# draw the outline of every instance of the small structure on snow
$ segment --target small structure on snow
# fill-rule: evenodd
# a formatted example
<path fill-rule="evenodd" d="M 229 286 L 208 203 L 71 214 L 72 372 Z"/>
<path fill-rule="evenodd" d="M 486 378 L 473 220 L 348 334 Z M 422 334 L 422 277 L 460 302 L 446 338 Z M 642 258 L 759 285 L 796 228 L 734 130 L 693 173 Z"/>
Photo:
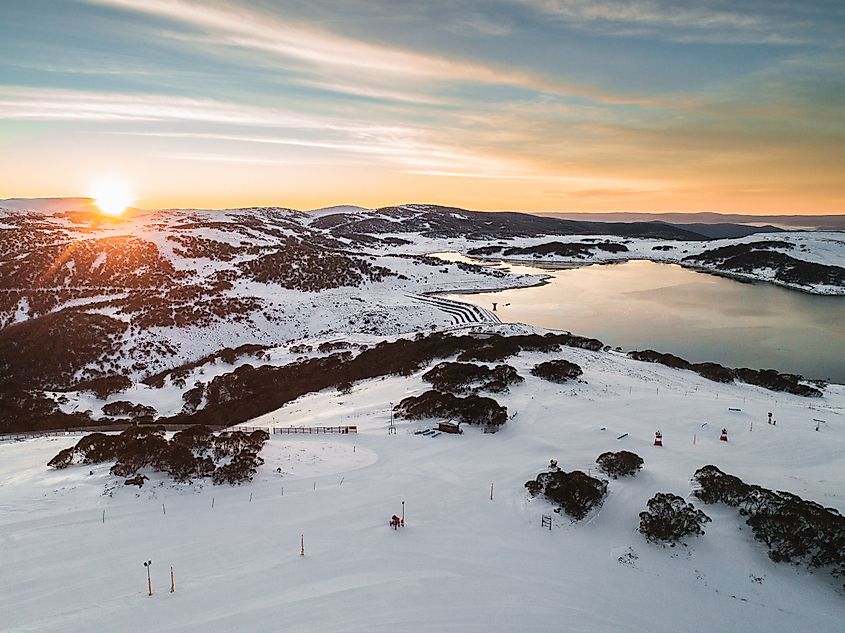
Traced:
<path fill-rule="evenodd" d="M 438 426 L 438 430 L 447 433 L 458 434 L 462 434 L 463 432 L 460 428 L 460 423 L 452 420 L 448 420 L 439 422 Z"/>

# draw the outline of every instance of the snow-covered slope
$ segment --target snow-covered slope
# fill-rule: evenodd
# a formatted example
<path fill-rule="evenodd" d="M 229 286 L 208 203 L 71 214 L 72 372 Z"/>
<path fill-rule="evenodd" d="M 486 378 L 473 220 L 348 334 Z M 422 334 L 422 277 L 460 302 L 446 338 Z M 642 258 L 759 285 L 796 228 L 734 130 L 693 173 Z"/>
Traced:
<path fill-rule="evenodd" d="M 140 383 L 149 377 L 227 351 L 253 346 L 242 362 L 252 361 L 260 350 L 335 333 L 382 336 L 498 321 L 490 312 L 431 299 L 430 293 L 501 289 L 542 283 L 544 275 L 512 275 L 499 269 L 430 257 L 431 252 L 456 251 L 487 257 L 527 257 L 533 262 L 572 265 L 637 258 L 672 261 L 716 272 L 772 281 L 814 292 L 845 293 L 834 272 L 829 283 L 803 283 L 781 273 L 802 266 L 825 265 L 845 272 L 845 246 L 839 233 L 784 233 L 755 235 L 735 240 L 708 241 L 690 231 L 659 223 L 595 224 L 513 213 L 486 213 L 426 205 L 405 205 L 372 210 L 346 206 L 306 212 L 280 207 L 204 210 L 198 209 L 134 210 L 115 220 L 78 207 L 83 199 L 51 201 L 11 201 L 12 209 L 0 210 L 0 412 L 0 431 L 21 415 L 43 427 L 82 424 L 84 420 L 51 418 L 53 397 L 42 399 L 43 390 L 75 392 L 57 397 L 67 411 L 87 412 L 82 391 L 137 393 L 141 404 L 149 395 Z M 507 250 L 549 246 L 564 250 L 513 256 Z M 164 397 L 167 411 L 179 401 Z M 103 399 L 90 408 L 96 416 Z M 565 255 L 569 247 L 582 254 Z"/>
<path fill-rule="evenodd" d="M 619 354 L 566 348 L 560 353 L 523 352 L 509 360 L 526 381 L 495 397 L 513 416 L 499 432 L 488 436 L 469 426 L 461 436 L 422 437 L 413 433 L 432 423 L 397 421 L 398 434 L 388 436 L 391 403 L 429 388 L 419 374 L 358 383 L 345 395 L 332 390 L 309 395 L 248 423 L 263 426 L 358 425 L 358 435 L 273 436 L 264 451 L 266 461 L 252 484 L 234 487 L 169 484 L 158 476 L 139 491 L 108 474 L 108 464 L 51 471 L 44 465 L 56 452 L 78 441 L 77 435 L 0 443 L 0 631 L 198 631 L 453 632 L 571 631 L 653 633 L 733 631 L 839 633 L 845 614 L 840 578 L 772 562 L 733 508 L 703 505 L 691 496 L 693 471 L 711 463 L 746 480 L 845 511 L 841 483 L 845 460 L 845 387 L 829 386 L 823 398 L 810 400 L 743 385 L 713 383 L 689 372 L 631 360 Z M 542 499 L 529 499 L 523 486 L 555 458 L 564 470 L 592 469 L 600 452 L 629 449 L 644 457 L 644 469 L 635 477 L 609 481 L 609 495 L 600 509 L 574 525 Z M 648 544 L 635 529 L 647 500 L 658 491 L 681 494 L 712 517 L 704 535 L 673 548 Z M 583 381 L 558 386 L 529 375 L 532 365 L 551 358 L 565 358 L 584 367 Z M 395 532 L 386 525 L 391 514 L 401 514 L 403 500 L 407 526 Z M 152 560 L 153 597 L 148 597 L 144 561 Z M 656 429 L 664 431 L 664 447 L 651 446 Z M 553 516 L 552 531 L 540 528 L 543 514 Z M 728 428 L 729 443 L 717 440 L 722 426 Z M 766 412 L 773 411 L 777 426 L 766 425 Z M 175 593 L 169 593 L 171 565 L 175 575 Z"/>
<path fill-rule="evenodd" d="M 192 210 L 137 211 L 116 222 L 85 212 L 7 212 L 0 230 L 0 365 L 22 385 L 59 386 L 116 372 L 136 379 L 198 359 L 226 348 L 249 344 L 274 346 L 292 340 L 339 331 L 385 334 L 460 324 L 463 320 L 431 303 L 419 300 L 420 294 L 436 291 L 502 288 L 537 283 L 541 276 L 512 276 L 484 267 L 472 267 L 409 254 L 400 248 L 380 248 L 380 238 L 366 240 L 332 236 L 326 231 L 309 227 L 309 215 L 281 207 L 218 211 Z M 31 368 L 31 345 L 52 337 L 65 339 L 55 356 Z M 74 333 L 88 330 L 100 333 L 79 341 Z M 495 320 L 478 311 L 474 320 Z"/>

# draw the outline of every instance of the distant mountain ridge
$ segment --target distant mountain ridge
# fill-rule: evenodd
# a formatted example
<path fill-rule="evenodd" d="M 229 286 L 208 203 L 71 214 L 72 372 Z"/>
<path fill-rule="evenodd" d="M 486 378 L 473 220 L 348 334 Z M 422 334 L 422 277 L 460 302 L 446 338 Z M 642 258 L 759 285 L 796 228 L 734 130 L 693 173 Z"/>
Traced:
<path fill-rule="evenodd" d="M 581 212 L 550 212 L 540 214 L 567 219 L 589 221 L 624 222 L 641 221 L 660 221 L 680 226 L 692 224 L 696 225 L 740 224 L 758 226 L 770 225 L 781 228 L 811 230 L 845 230 L 845 214 L 809 215 L 764 215 L 726 214 L 711 212 L 671 213 L 617 212 L 602 213 Z"/>
<path fill-rule="evenodd" d="M 681 230 L 674 239 L 718 239 L 742 237 L 755 233 L 780 231 L 786 229 L 845 230 L 845 215 L 774 215 L 762 216 L 739 214 L 726 214 L 711 212 L 671 213 L 615 212 L 608 213 L 570 212 L 480 211 L 441 205 L 414 203 L 372 208 L 343 204 L 307 210 L 298 210 L 287 207 L 276 207 L 300 212 L 312 217 L 363 215 L 394 212 L 403 209 L 427 210 L 431 212 L 462 213 L 469 219 L 485 218 L 488 222 L 494 215 L 507 217 L 511 222 L 504 222 L 502 217 L 492 222 L 499 227 L 517 224 L 529 232 L 542 227 L 546 230 L 558 226 L 552 234 L 560 234 L 565 226 L 584 234 L 591 234 L 586 225 L 612 235 L 636 235 L 640 237 L 661 237 L 673 239 L 668 233 L 649 225 L 666 224 Z M 18 198 L 0 199 L 0 209 L 23 211 L 40 211 L 49 213 L 96 209 L 94 200 L 86 197 L 58 197 L 54 198 Z M 551 218 L 578 223 L 569 225 L 549 223 Z M 627 227 L 607 226 L 626 223 Z M 526 215 L 540 220 L 528 220 Z M 223 212 L 233 209 L 218 209 Z"/>

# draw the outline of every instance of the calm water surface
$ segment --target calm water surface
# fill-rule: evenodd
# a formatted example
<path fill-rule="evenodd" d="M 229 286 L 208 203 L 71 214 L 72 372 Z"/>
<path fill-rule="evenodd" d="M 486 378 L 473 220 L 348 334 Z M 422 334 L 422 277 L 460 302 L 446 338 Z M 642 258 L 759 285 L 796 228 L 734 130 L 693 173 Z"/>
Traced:
<path fill-rule="evenodd" d="M 552 275 L 548 285 L 489 293 L 446 295 L 451 298 L 491 308 L 494 301 L 498 303 L 497 313 L 504 322 L 521 322 L 598 338 L 607 344 L 628 350 L 650 348 L 675 354 L 695 362 L 712 361 L 735 367 L 772 368 L 845 384 L 845 297 L 815 296 L 763 283 L 750 284 L 685 269 L 677 265 L 638 260 L 619 264 L 597 265 L 566 269 L 540 269 L 528 266 L 503 264 L 503 268 L 519 273 L 544 273 Z M 438 255 L 451 260 L 473 261 L 454 253 Z"/>

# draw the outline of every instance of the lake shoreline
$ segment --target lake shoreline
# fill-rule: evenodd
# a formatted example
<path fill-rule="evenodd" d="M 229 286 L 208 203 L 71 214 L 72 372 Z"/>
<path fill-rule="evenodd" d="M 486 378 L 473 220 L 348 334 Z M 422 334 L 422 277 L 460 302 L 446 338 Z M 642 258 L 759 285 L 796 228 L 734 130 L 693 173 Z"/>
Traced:
<path fill-rule="evenodd" d="M 549 267 L 544 269 L 566 274 L 580 271 L 604 279 L 611 273 L 615 282 L 619 281 L 609 264 L 617 264 L 621 267 L 642 264 L 657 266 L 668 265 L 667 269 L 648 269 L 647 274 L 661 270 L 671 278 L 683 277 L 684 273 L 697 273 L 743 285 L 729 288 L 726 299 L 707 300 L 708 295 L 719 292 L 719 287 L 693 280 L 689 282 L 704 289 L 703 294 L 690 289 L 678 297 L 670 294 L 673 281 L 669 281 L 650 290 L 624 289 L 615 294 L 609 291 L 618 310 L 603 309 L 596 313 L 596 322 L 583 323 L 583 318 L 567 316 L 567 312 L 589 310 L 593 307 L 577 296 L 567 297 L 558 316 L 554 300 L 555 290 L 535 292 L 542 288 L 560 284 L 560 275 L 548 274 L 534 284 L 493 290 L 477 289 L 457 292 L 441 291 L 431 293 L 489 309 L 477 295 L 486 295 L 500 304 L 515 299 L 513 308 L 493 312 L 504 322 L 519 323 L 600 338 L 612 346 L 630 350 L 650 348 L 672 353 L 699 362 L 711 362 L 739 367 L 772 368 L 835 384 L 845 384 L 840 363 L 835 358 L 839 337 L 837 323 L 840 303 L 819 298 L 833 296 L 806 292 L 792 293 L 794 289 L 746 278 L 742 279 L 672 263 L 638 259 L 632 260 Z M 655 318 L 640 313 L 641 294 L 648 296 L 649 292 L 662 293 L 653 301 L 687 305 L 699 299 L 706 303 L 700 314 L 697 309 L 692 311 L 693 326 L 689 331 L 681 321 L 690 315 L 680 314 L 678 323 L 662 313 L 658 304 L 646 306 L 658 310 Z M 627 311 L 634 311 L 623 319 L 624 323 L 615 335 L 607 332 L 606 313 Z M 709 310 L 726 311 L 712 323 L 702 327 L 702 319 L 706 320 Z M 675 329 L 674 335 L 654 325 L 662 319 L 672 321 L 665 330 Z M 509 266 L 525 265 L 507 260 L 482 260 Z M 762 305 L 762 320 L 758 323 L 753 312 L 755 305 Z M 784 318 L 791 313 L 796 315 L 796 325 L 784 325 Z M 620 295 L 629 291 L 634 293 L 631 305 Z M 518 290 L 534 294 L 507 296 Z M 636 330 L 637 318 L 642 320 L 642 332 Z M 741 312 L 735 320 L 729 316 L 732 310 Z M 747 297 L 744 288 L 754 289 L 752 297 Z M 773 314 L 777 322 L 771 323 L 765 318 Z M 588 285 L 589 293 L 602 292 Z M 544 270 L 532 262 L 531 268 Z"/>
<path fill-rule="evenodd" d="M 665 259 L 649 258 L 641 256 L 612 259 L 597 259 L 581 262 L 539 262 L 530 259 L 476 256 L 465 253 L 459 253 L 465 257 L 483 263 L 513 264 L 541 269 L 558 270 L 565 270 L 581 268 L 594 265 L 606 265 L 623 264 L 628 262 L 647 261 L 660 264 L 676 265 L 689 270 L 734 280 L 743 283 L 755 284 L 759 283 L 777 286 L 798 292 L 815 296 L 845 297 L 845 287 L 838 292 L 833 291 L 827 292 L 773 279 L 767 279 L 753 274 L 721 270 L 704 266 L 686 264 L 681 261 Z"/>

